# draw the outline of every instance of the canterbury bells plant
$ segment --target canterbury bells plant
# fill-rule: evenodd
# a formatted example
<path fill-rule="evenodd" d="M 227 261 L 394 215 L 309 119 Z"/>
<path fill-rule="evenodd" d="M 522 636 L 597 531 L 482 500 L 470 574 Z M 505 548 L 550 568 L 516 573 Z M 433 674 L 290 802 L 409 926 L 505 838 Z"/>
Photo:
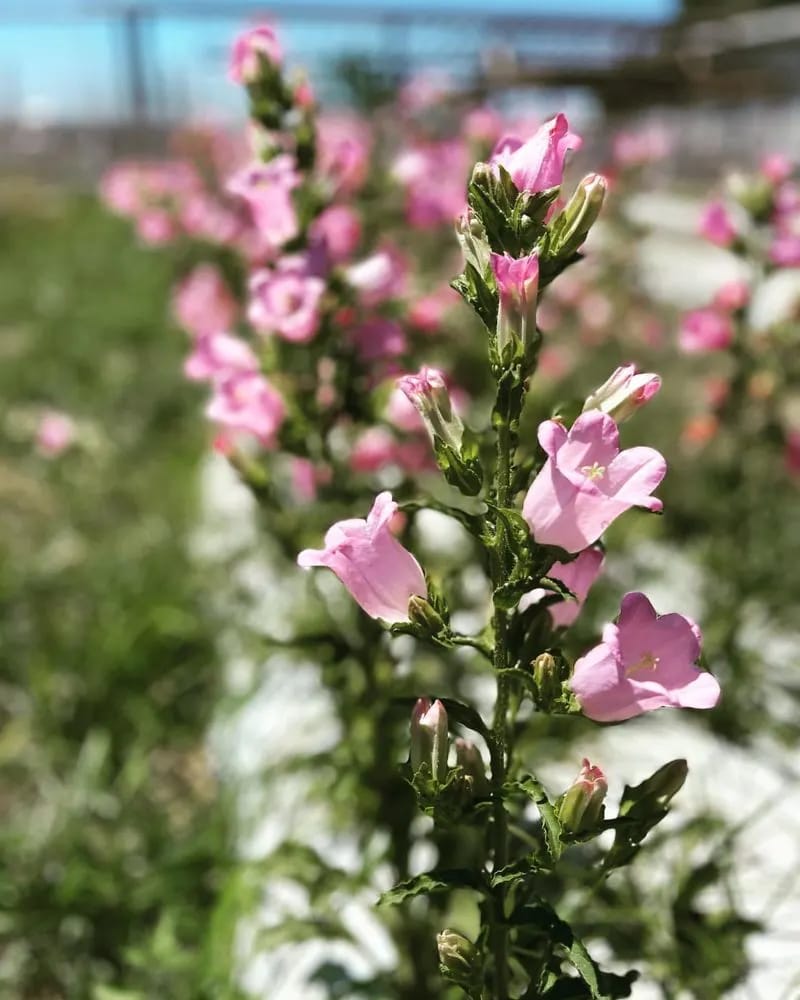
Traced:
<path fill-rule="evenodd" d="M 464 270 L 452 284 L 487 328 L 488 363 L 497 389 L 490 424 L 476 432 L 457 413 L 448 395 L 448 373 L 428 366 L 397 381 L 428 429 L 434 456 L 449 486 L 449 502 L 431 498 L 428 505 L 455 518 L 472 534 L 492 593 L 488 621 L 478 632 L 459 632 L 450 617 L 447 594 L 428 579 L 416 559 L 393 534 L 395 513 L 416 511 L 426 500 L 396 503 L 388 493 L 378 495 L 366 519 L 341 520 L 328 530 L 323 550 L 301 552 L 300 566 L 331 568 L 366 614 L 383 622 L 391 635 L 407 634 L 442 651 L 460 645 L 476 673 L 492 670 L 495 694 L 492 716 L 441 691 L 409 691 L 410 746 L 403 774 L 434 827 L 442 863 L 384 892 L 383 903 L 406 907 L 412 897 L 460 892 L 446 909 L 455 926 L 442 926 L 435 941 L 442 976 L 473 1000 L 551 997 L 630 997 L 636 972 L 603 972 L 564 917 L 561 903 L 570 891 L 576 847 L 613 830 L 613 837 L 581 857 L 598 867 L 597 878 L 631 862 L 646 834 L 663 818 L 686 776 L 686 761 L 671 761 L 642 783 L 625 789 L 617 809 L 608 797 L 608 783 L 601 767 L 583 758 L 577 780 L 560 794 L 549 792 L 534 773 L 521 737 L 532 712 L 583 716 L 598 723 L 617 722 L 663 707 L 712 709 L 721 695 L 716 679 L 700 667 L 701 629 L 683 614 L 658 612 L 641 592 L 622 595 L 619 616 L 573 664 L 561 647 L 604 563 L 603 533 L 618 518 L 661 512 L 663 503 L 654 494 L 668 470 L 663 456 L 653 448 L 622 445 L 619 425 L 656 396 L 661 378 L 624 364 L 588 395 L 583 412 L 572 421 L 563 413 L 542 414 L 537 436 L 521 435 L 520 420 L 543 340 L 536 318 L 541 291 L 582 258 L 581 248 L 602 207 L 607 182 L 595 173 L 582 180 L 571 198 L 560 198 L 566 157 L 581 144 L 560 114 L 527 140 L 504 138 L 486 163 L 476 164 L 468 189 L 468 207 L 456 227 L 465 257 Z M 466 728 L 472 740 L 450 737 Z"/>

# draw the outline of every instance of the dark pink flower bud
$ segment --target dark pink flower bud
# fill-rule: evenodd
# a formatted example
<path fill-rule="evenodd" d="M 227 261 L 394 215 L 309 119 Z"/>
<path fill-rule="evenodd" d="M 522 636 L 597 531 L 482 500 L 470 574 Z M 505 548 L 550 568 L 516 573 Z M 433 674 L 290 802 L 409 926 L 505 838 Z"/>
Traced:
<path fill-rule="evenodd" d="M 273 28 L 267 25 L 260 25 L 241 34 L 235 40 L 232 48 L 229 68 L 229 78 L 234 82 L 241 85 L 253 84 L 262 73 L 261 64 L 262 60 L 279 66 L 282 60 L 282 51 Z"/>

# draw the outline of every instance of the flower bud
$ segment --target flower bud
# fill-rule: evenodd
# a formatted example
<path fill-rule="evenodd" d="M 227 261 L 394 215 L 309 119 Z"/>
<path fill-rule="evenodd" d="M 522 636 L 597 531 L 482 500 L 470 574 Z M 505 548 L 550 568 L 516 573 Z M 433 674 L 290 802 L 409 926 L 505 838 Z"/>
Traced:
<path fill-rule="evenodd" d="M 445 630 L 446 625 L 442 617 L 433 607 L 429 601 L 414 594 L 408 602 L 408 615 L 410 623 L 426 636 L 436 636 Z"/>
<path fill-rule="evenodd" d="M 472 779 L 472 791 L 475 796 L 480 797 L 488 794 L 489 790 L 484 761 L 477 747 L 472 742 L 458 737 L 455 741 L 456 759 L 457 765 L 461 767 L 465 775 Z"/>
<path fill-rule="evenodd" d="M 603 803 L 607 793 L 607 783 L 601 768 L 591 765 L 588 759 L 583 758 L 581 771 L 571 786 L 560 798 L 557 805 L 557 815 L 564 828 L 573 833 L 579 833 L 591 829 L 597 825 L 602 818 L 604 810 Z"/>
<path fill-rule="evenodd" d="M 473 974 L 478 953 L 474 944 L 464 936 L 451 929 L 445 929 L 437 935 L 437 945 L 440 964 L 456 979 L 468 978 Z"/>
<path fill-rule="evenodd" d="M 229 68 L 229 78 L 239 84 L 249 85 L 258 81 L 262 75 L 265 66 L 279 66 L 282 59 L 282 51 L 274 31 L 270 25 L 261 25 L 248 30 L 236 38 L 232 50 Z"/>
<path fill-rule="evenodd" d="M 447 713 L 441 701 L 437 700 L 432 704 L 424 697 L 416 702 L 411 718 L 410 764 L 413 772 L 417 772 L 423 764 L 427 764 L 433 777 L 441 784 L 447 779 L 447 759 L 449 746 Z"/>
<path fill-rule="evenodd" d="M 461 419 L 453 410 L 443 374 L 437 369 L 424 365 L 416 375 L 407 375 L 397 379 L 397 385 L 420 414 L 434 442 L 437 437 L 456 452 L 460 452 L 464 428 Z"/>
<path fill-rule="evenodd" d="M 632 416 L 635 411 L 651 399 L 661 388 L 661 377 L 652 373 L 638 373 L 634 364 L 626 364 L 616 369 L 607 381 L 593 392 L 586 400 L 583 407 L 583 412 L 590 410 L 597 409 L 609 415 L 618 424 Z"/>
<path fill-rule="evenodd" d="M 497 326 L 497 349 L 501 359 L 505 356 L 510 348 L 512 356 L 517 353 L 513 348 L 519 346 L 522 357 L 527 357 L 536 342 L 536 314 L 538 302 L 539 264 L 538 256 L 535 252 L 525 257 L 515 259 L 506 253 L 502 254 L 490 253 L 490 264 L 495 278 L 499 299 Z"/>
<path fill-rule="evenodd" d="M 455 229 L 466 262 L 470 264 L 482 279 L 489 264 L 490 248 L 483 224 L 473 212 L 467 211 L 457 219 Z"/>
<path fill-rule="evenodd" d="M 597 220 L 604 201 L 608 186 L 607 178 L 597 174 L 588 174 L 578 185 L 572 197 L 553 224 L 553 230 L 556 236 L 552 253 L 558 256 L 570 257 L 582 246 L 591 228 Z"/>

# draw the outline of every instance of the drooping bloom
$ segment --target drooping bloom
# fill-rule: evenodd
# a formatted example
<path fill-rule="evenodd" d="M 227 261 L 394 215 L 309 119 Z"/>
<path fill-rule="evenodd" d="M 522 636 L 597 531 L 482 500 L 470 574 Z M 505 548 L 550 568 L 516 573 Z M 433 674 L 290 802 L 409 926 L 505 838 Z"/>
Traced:
<path fill-rule="evenodd" d="M 237 84 L 244 85 L 252 83 L 259 78 L 261 70 L 260 59 L 279 66 L 282 59 L 282 51 L 274 29 L 267 25 L 260 25 L 240 34 L 235 40 L 232 48 L 229 69 L 229 78 Z"/>
<path fill-rule="evenodd" d="M 248 307 L 248 318 L 258 332 L 266 334 L 274 334 L 288 341 L 296 343 L 306 343 L 316 335 L 320 322 L 320 306 L 326 283 L 319 277 L 309 273 L 301 266 L 275 270 L 263 269 L 252 274 L 250 281 L 250 301 Z"/>
<path fill-rule="evenodd" d="M 714 708 L 720 697 L 720 688 L 715 676 L 694 666 L 700 654 L 702 635 L 697 625 L 687 617 L 676 613 L 659 616 L 647 598 L 642 593 L 629 593 L 623 598 L 618 622 L 606 625 L 600 643 L 576 662 L 570 685 L 585 715 L 597 721 L 607 722 L 623 720 L 662 707 Z"/>
<path fill-rule="evenodd" d="M 523 514 L 537 543 L 558 546 L 569 552 L 577 552 L 594 543 L 618 516 L 633 506 L 640 506 L 654 512 L 662 511 L 662 501 L 650 495 L 666 474 L 666 463 L 660 452 L 648 447 L 636 447 L 619 451 L 619 430 L 613 419 L 596 409 L 579 415 L 569 432 L 559 421 L 544 421 L 539 427 L 538 439 L 548 458 L 527 493 L 523 506 Z"/>
<path fill-rule="evenodd" d="M 713 201 L 704 208 L 698 224 L 698 230 L 701 235 L 710 242 L 723 248 L 731 246 L 738 237 L 738 231 L 725 205 L 720 201 Z"/>
<path fill-rule="evenodd" d="M 575 595 L 576 600 L 565 600 L 548 606 L 548 610 L 555 627 L 568 627 L 575 621 L 581 610 L 591 588 L 601 573 L 604 561 L 604 554 L 599 547 L 591 547 L 584 550 L 570 563 L 555 563 L 548 572 L 548 576 L 560 581 Z M 519 610 L 523 610 L 553 593 L 542 588 L 538 588 L 525 595 L 520 601 Z"/>
<path fill-rule="evenodd" d="M 254 435 L 266 449 L 274 446 L 277 434 L 285 417 L 286 409 L 283 399 L 264 376 L 256 372 L 236 372 L 214 382 L 213 395 L 206 409 L 207 418 L 232 431 Z"/>
<path fill-rule="evenodd" d="M 360 606 L 370 617 L 382 619 L 390 623 L 409 621 L 408 604 L 412 596 L 428 597 L 423 571 L 414 556 L 400 544 L 391 532 L 390 523 L 398 508 L 388 491 L 377 496 L 367 519 L 349 519 L 335 523 L 325 535 L 325 547 L 321 550 L 303 550 L 298 557 L 298 565 L 304 568 L 323 566 L 332 570 Z"/>
<path fill-rule="evenodd" d="M 710 307 L 691 311 L 683 317 L 679 333 L 679 346 L 685 353 L 697 353 L 707 351 L 726 350 L 733 341 L 734 331 L 730 316 Z"/>
<path fill-rule="evenodd" d="M 605 383 L 593 392 L 584 402 L 583 412 L 596 409 L 610 415 L 618 425 L 631 416 L 639 408 L 655 396 L 661 387 L 661 377 L 653 373 L 638 373 L 635 365 L 630 363 L 617 368 Z"/>
<path fill-rule="evenodd" d="M 73 442 L 75 438 L 75 424 L 71 417 L 66 414 L 56 411 L 46 411 L 41 418 L 36 433 L 36 444 L 41 454 L 49 458 L 56 457 L 68 448 Z"/>
<path fill-rule="evenodd" d="M 242 373 L 258 371 L 258 360 L 251 348 L 244 340 L 226 333 L 207 333 L 199 335 L 194 343 L 194 349 L 184 363 L 184 373 L 187 378 L 194 381 L 210 381 L 237 372 Z"/>
<path fill-rule="evenodd" d="M 234 321 L 236 313 L 236 302 L 218 269 L 210 264 L 201 264 L 196 267 L 180 282 L 175 291 L 173 299 L 173 311 L 178 322 L 185 330 L 194 336 L 228 330 Z"/>
<path fill-rule="evenodd" d="M 516 340 L 521 343 L 524 351 L 535 337 L 539 271 L 539 260 L 536 252 L 517 260 L 506 253 L 500 254 L 491 252 L 490 263 L 497 287 L 499 298 L 498 321 L 497 326 L 498 346 L 501 356 L 505 347 Z"/>
<path fill-rule="evenodd" d="M 506 137 L 499 142 L 492 154 L 490 162 L 505 167 L 519 192 L 535 193 L 561 186 L 566 156 L 569 150 L 578 150 L 582 143 L 581 138 L 570 132 L 566 115 L 559 114 L 540 127 L 533 137 L 524 143 L 516 137 Z"/>
<path fill-rule="evenodd" d="M 434 441 L 438 438 L 458 452 L 461 447 L 464 428 L 460 418 L 452 406 L 444 375 L 437 369 L 424 365 L 417 374 L 403 376 L 397 380 L 397 385 L 416 409 Z"/>

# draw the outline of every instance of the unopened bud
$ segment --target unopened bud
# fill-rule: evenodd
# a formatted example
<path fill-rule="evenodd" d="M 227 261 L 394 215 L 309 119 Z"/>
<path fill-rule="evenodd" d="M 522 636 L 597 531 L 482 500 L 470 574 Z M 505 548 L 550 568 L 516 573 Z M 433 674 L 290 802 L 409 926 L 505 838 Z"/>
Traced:
<path fill-rule="evenodd" d="M 440 370 L 424 365 L 416 375 L 405 375 L 397 380 L 397 385 L 420 414 L 433 440 L 440 439 L 457 453 L 461 450 L 464 427 L 461 419 L 453 409 L 444 376 Z"/>
<path fill-rule="evenodd" d="M 477 747 L 470 741 L 458 737 L 455 741 L 456 759 L 457 765 L 461 767 L 465 775 L 471 778 L 473 795 L 479 797 L 489 794 L 489 784 L 487 779 L 484 761 Z"/>
<path fill-rule="evenodd" d="M 657 770 L 651 777 L 647 779 L 642 790 L 646 790 L 647 796 L 652 796 L 660 800 L 665 806 L 681 788 L 685 782 L 688 772 L 688 766 L 685 759 L 677 759 L 667 763 Z"/>
<path fill-rule="evenodd" d="M 516 353 L 528 358 L 537 341 L 536 320 L 539 280 L 539 257 L 535 252 L 521 258 L 515 258 L 506 253 L 490 255 L 490 262 L 497 289 L 499 301 L 497 327 L 497 348 L 501 359 Z M 520 351 L 513 351 L 516 346 Z"/>
<path fill-rule="evenodd" d="M 426 636 L 436 636 L 446 629 L 445 622 L 429 601 L 417 595 L 412 595 L 408 604 L 408 615 L 410 623 Z"/>
<path fill-rule="evenodd" d="M 563 826 L 572 833 L 579 833 L 593 828 L 601 821 L 604 809 L 603 803 L 607 793 L 607 783 L 601 768 L 591 765 L 588 759 L 583 758 L 581 771 L 571 786 L 560 798 L 557 805 L 557 815 Z"/>
<path fill-rule="evenodd" d="M 553 224 L 557 237 L 556 244 L 553 248 L 553 253 L 569 257 L 581 247 L 600 213 L 608 187 L 608 182 L 602 175 L 588 174 L 578 185 L 572 197 Z"/>
<path fill-rule="evenodd" d="M 661 388 L 661 377 L 652 373 L 638 373 L 634 364 L 627 364 L 617 368 L 606 382 L 594 391 L 586 400 L 583 407 L 583 412 L 590 410 L 597 409 L 609 415 L 618 424 L 632 416 L 635 411 L 651 399 Z"/>
<path fill-rule="evenodd" d="M 478 954 L 475 945 L 463 935 L 451 929 L 445 929 L 437 935 L 437 945 L 440 964 L 456 979 L 468 979 L 474 972 Z"/>
<path fill-rule="evenodd" d="M 482 278 L 488 266 L 490 254 L 490 248 L 487 238 L 485 229 L 479 218 L 472 211 L 468 211 L 458 218 L 455 228 L 457 237 L 466 261 L 474 268 L 478 275 Z"/>
<path fill-rule="evenodd" d="M 410 731 L 410 760 L 412 771 L 416 773 L 423 764 L 427 764 L 433 777 L 441 784 L 447 779 L 447 761 L 449 746 L 447 713 L 442 702 L 437 699 L 432 705 L 426 697 L 418 700 L 412 712 Z"/>

